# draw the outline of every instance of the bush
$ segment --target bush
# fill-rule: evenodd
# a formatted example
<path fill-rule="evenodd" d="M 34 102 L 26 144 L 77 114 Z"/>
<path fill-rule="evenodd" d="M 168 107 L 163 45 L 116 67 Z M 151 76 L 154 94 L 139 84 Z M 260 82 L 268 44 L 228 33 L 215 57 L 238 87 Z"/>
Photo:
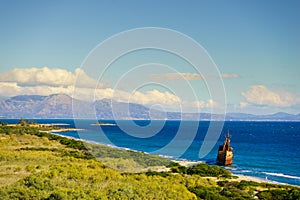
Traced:
<path fill-rule="evenodd" d="M 52 190 L 54 189 L 51 183 L 50 184 L 50 179 L 44 178 L 38 176 L 32 175 L 31 175 L 27 177 L 23 180 L 24 185 L 29 188 L 32 187 L 39 190 Z"/>
<path fill-rule="evenodd" d="M 228 199 L 219 194 L 218 188 L 214 187 L 209 187 L 199 186 L 201 185 L 192 188 L 189 188 L 189 192 L 190 191 L 195 194 L 196 194 L 197 197 L 201 199 L 214 200 L 218 199 L 219 200 L 223 200 Z"/>
<path fill-rule="evenodd" d="M 242 189 L 242 190 L 250 186 L 259 186 L 260 184 L 256 182 L 252 181 L 247 181 L 243 180 L 239 182 L 236 186 L 238 189 Z"/>
<path fill-rule="evenodd" d="M 35 167 L 31 165 L 27 165 L 25 168 L 26 171 L 29 172 L 35 172 L 36 167 L 35 169 Z"/>
<path fill-rule="evenodd" d="M 101 158 L 114 158 L 131 159 L 138 164 L 143 167 L 156 166 L 165 166 L 169 164 L 171 160 L 167 158 L 163 158 L 156 155 L 151 155 L 140 152 L 128 150 L 117 149 L 108 147 L 101 145 L 88 145 L 91 150 L 93 155 L 101 160 Z"/>
<path fill-rule="evenodd" d="M 201 176 L 216 177 L 223 177 L 227 178 L 231 177 L 231 173 L 228 171 L 217 166 L 210 166 L 206 164 L 199 164 L 188 168 L 186 172 L 190 175 L 196 174 Z"/>
<path fill-rule="evenodd" d="M 65 194 L 57 192 L 54 192 L 50 194 L 51 195 L 44 200 L 60 200 L 67 199 L 67 196 Z"/>
<path fill-rule="evenodd" d="M 150 171 L 145 173 L 147 174 L 145 175 L 150 176 L 157 176 L 166 177 L 170 175 L 168 172 L 160 172 Z"/>
<path fill-rule="evenodd" d="M 179 167 L 180 166 L 179 163 L 171 161 L 166 167 L 170 168 L 175 167 Z"/>
<path fill-rule="evenodd" d="M 268 190 L 259 192 L 257 195 L 259 199 L 267 200 L 271 199 L 286 200 L 291 200 L 300 199 L 300 189 L 296 188 L 288 190 L 276 189 Z"/>
<path fill-rule="evenodd" d="M 218 186 L 223 187 L 230 181 L 224 180 L 226 181 L 218 181 L 217 184 Z"/>

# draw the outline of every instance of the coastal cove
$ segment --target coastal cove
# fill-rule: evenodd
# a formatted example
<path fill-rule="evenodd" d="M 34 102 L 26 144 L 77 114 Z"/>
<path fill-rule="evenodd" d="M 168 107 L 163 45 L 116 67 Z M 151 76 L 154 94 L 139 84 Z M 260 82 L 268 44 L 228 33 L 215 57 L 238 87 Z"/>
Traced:
<path fill-rule="evenodd" d="M 238 175 L 256 177 L 256 178 L 274 183 L 285 183 L 293 185 L 300 185 L 300 172 L 298 168 L 300 165 L 300 158 L 297 152 L 300 151 L 299 143 L 300 143 L 300 122 L 225 122 L 222 135 L 220 137 L 218 142 L 210 153 L 205 158 L 199 158 L 198 153 L 209 124 L 209 122 L 199 122 L 199 128 L 196 136 L 192 144 L 180 158 L 172 156 L 182 149 L 172 149 L 162 155 L 175 159 L 198 161 L 202 161 L 211 164 L 215 163 L 217 148 L 224 140 L 224 136 L 230 128 L 232 137 L 232 145 L 234 149 L 234 154 L 233 165 L 225 168 Z M 38 123 L 44 124 L 51 123 L 60 123 L 64 124 L 64 128 L 73 128 L 80 129 L 77 131 L 57 132 L 57 134 L 105 144 L 149 153 L 153 153 L 170 142 L 178 129 L 179 121 L 167 121 L 163 129 L 157 134 L 149 138 L 139 138 L 133 137 L 125 133 L 117 126 L 105 126 L 101 127 L 104 134 L 99 134 L 99 126 L 91 126 L 91 120 L 82 120 L 75 125 L 74 121 L 70 119 L 33 119 Z M 17 119 L 4 119 L 0 121 L 10 123 L 18 123 Z M 150 121 L 136 121 L 137 124 L 145 126 Z M 116 123 L 108 120 L 106 123 Z"/>

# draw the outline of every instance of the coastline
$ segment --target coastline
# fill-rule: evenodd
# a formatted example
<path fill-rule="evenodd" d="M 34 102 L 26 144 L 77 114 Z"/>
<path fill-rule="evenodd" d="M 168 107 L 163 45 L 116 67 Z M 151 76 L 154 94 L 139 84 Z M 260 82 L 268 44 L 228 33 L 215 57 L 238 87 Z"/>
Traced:
<path fill-rule="evenodd" d="M 162 160 L 156 156 L 146 155 L 123 150 L 114 150 L 110 147 L 93 146 L 88 143 L 84 143 L 54 135 L 69 134 L 61 133 L 38 133 L 36 129 L 25 129 L 21 127 L 14 129 L 10 128 L 2 130 L 3 136 L 1 152 L 1 158 L 9 154 L 7 165 L 4 165 L 0 182 L 4 186 L 0 192 L 2 197 L 7 193 L 7 200 L 16 197 L 35 199 L 37 194 L 48 193 L 39 199 L 46 198 L 65 190 L 66 186 L 71 189 L 65 192 L 63 197 L 68 197 L 72 194 L 83 194 L 86 199 L 91 198 L 95 198 L 93 191 L 97 191 L 102 188 L 97 197 L 103 197 L 109 191 L 122 191 L 122 194 L 128 195 L 128 191 L 123 188 L 132 188 L 132 197 L 140 197 L 145 194 L 145 199 L 149 198 L 147 190 L 154 192 L 152 197 L 156 198 L 158 193 L 163 194 L 162 198 L 166 196 L 171 199 L 184 199 L 189 193 L 193 198 L 188 197 L 187 199 L 233 199 L 256 198 L 261 199 L 266 196 L 271 196 L 267 199 L 274 199 L 279 196 L 283 199 L 299 199 L 299 188 L 293 187 L 288 185 L 270 184 L 255 182 L 246 182 L 239 180 L 227 171 L 222 170 L 222 168 L 202 164 L 193 168 L 186 168 L 174 163 L 170 163 L 170 159 Z M 203 163 L 195 161 L 181 160 L 180 163 L 188 165 Z M 99 156 L 99 159 L 91 155 L 84 146 L 89 147 Z M 178 197 L 177 193 L 183 191 L 187 192 L 182 197 Z M 12 135 L 7 133 L 8 130 L 17 132 Z M 107 182 L 115 187 L 107 187 Z M 91 193 L 91 197 L 85 196 Z M 117 199 L 123 199 L 119 195 Z M 76 134 L 72 136 L 79 138 Z M 10 181 L 7 184 L 8 176 Z M 32 140 L 32 144 L 27 142 Z M 18 173 L 14 170 L 18 168 Z M 79 196 L 74 196 L 75 200 Z M 173 194 L 172 198 L 169 194 Z M 158 186 L 153 188 L 154 185 Z"/>
<path fill-rule="evenodd" d="M 248 181 L 252 181 L 260 183 L 264 183 L 279 184 L 285 184 L 287 183 L 282 183 L 269 180 L 264 179 L 259 177 L 244 175 L 240 174 L 236 174 L 231 172 L 233 176 L 236 176 L 237 178 L 233 180 L 239 181 L 243 181 L 241 180 Z M 175 162 L 181 165 L 182 166 L 188 167 L 199 164 L 205 164 L 205 162 L 203 161 L 198 161 L 180 160 L 172 160 L 170 161 Z M 289 183 L 288 185 L 290 185 Z"/>
<path fill-rule="evenodd" d="M 115 146 L 111 144 L 107 144 L 99 142 L 88 140 L 77 138 L 71 136 L 67 136 L 63 134 L 59 134 L 63 132 L 74 131 L 82 131 L 85 129 L 71 128 L 57 128 L 59 129 L 45 130 L 40 130 L 40 132 L 45 132 L 49 133 L 76 140 L 78 140 L 92 144 L 103 145 L 110 148 L 114 148 L 117 149 L 134 151 L 139 152 L 136 150 L 125 147 L 121 147 Z M 248 181 L 252 181 L 260 183 L 265 183 L 283 185 L 288 185 L 293 186 L 300 187 L 300 186 L 282 182 L 278 182 L 266 179 L 260 177 L 252 176 L 241 174 L 235 174 L 235 173 L 231 171 L 232 175 L 238 178 L 232 179 L 232 181 L 243 181 L 241 180 Z M 189 167 L 198 164 L 205 163 L 205 161 L 196 161 L 181 159 L 175 160 L 177 159 L 172 159 L 172 156 L 162 155 L 158 156 L 170 158 L 171 161 L 179 164 L 182 166 Z M 169 168 L 158 166 L 157 165 L 156 171 L 154 167 L 152 170 L 159 172 L 162 171 L 169 171 Z M 47 124 L 34 124 L 36 125 L 31 125 L 34 126 L 50 126 Z M 19 125 L 13 124 L 8 124 L 8 126 L 17 126 Z M 141 151 L 140 152 L 147 154 L 149 153 Z M 67 125 L 65 124 L 60 124 L 63 125 Z"/>
<path fill-rule="evenodd" d="M 42 131 L 40 132 L 45 132 L 57 135 L 71 139 L 77 140 L 93 144 L 102 145 L 111 148 L 129 151 L 141 152 L 146 154 L 150 154 L 149 153 L 141 151 L 139 151 L 125 147 L 120 147 L 109 144 L 106 144 L 94 141 L 77 138 L 60 134 L 58 133 L 62 132 L 73 131 L 82 130 L 84 129 L 68 128 L 67 129 L 59 130 L 61 129 L 56 130 Z M 239 181 L 239 182 L 243 180 L 246 181 L 251 181 L 259 183 L 266 183 L 271 184 L 286 185 L 298 187 L 300 187 L 299 185 L 295 185 L 286 183 L 263 179 L 264 178 L 252 176 L 240 174 L 236 174 L 231 171 L 232 175 L 238 178 L 232 179 L 232 181 Z M 161 157 L 166 157 L 170 158 L 170 161 L 175 162 L 182 166 L 188 167 L 199 164 L 206 164 L 206 162 L 204 161 L 195 161 L 183 159 L 182 160 L 178 160 L 172 159 L 172 157 L 171 156 L 163 155 L 157 155 Z M 170 169 L 166 167 L 158 166 L 151 168 L 151 169 L 158 172 L 168 172 Z M 216 181 L 219 179 L 212 177 L 210 177 L 210 179 L 214 179 Z"/>
<path fill-rule="evenodd" d="M 260 183 L 264 183 L 277 184 L 284 184 L 286 183 L 281 183 L 277 182 L 279 183 L 276 182 L 276 183 L 272 181 L 263 179 L 263 178 L 258 177 L 250 176 L 245 175 L 237 174 L 232 173 L 233 176 L 237 176 L 238 178 L 234 180 L 240 181 L 244 180 L 245 181 L 252 181 Z"/>

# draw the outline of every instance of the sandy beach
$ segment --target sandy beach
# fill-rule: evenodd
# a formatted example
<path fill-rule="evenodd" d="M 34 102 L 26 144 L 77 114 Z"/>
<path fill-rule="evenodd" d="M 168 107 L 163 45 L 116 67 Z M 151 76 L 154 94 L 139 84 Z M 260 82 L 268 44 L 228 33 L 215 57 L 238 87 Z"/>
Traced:
<path fill-rule="evenodd" d="M 189 167 L 194 165 L 201 164 L 202 162 L 202 164 L 206 162 L 200 161 L 195 161 L 181 160 L 172 160 L 172 162 L 175 162 L 182 166 Z"/>
<path fill-rule="evenodd" d="M 243 180 L 248 181 L 252 181 L 260 183 L 266 182 L 267 183 L 275 183 L 271 181 L 266 179 L 255 177 L 243 175 L 237 174 L 233 174 L 233 176 L 237 176 L 238 178 L 234 180 L 241 181 Z"/>

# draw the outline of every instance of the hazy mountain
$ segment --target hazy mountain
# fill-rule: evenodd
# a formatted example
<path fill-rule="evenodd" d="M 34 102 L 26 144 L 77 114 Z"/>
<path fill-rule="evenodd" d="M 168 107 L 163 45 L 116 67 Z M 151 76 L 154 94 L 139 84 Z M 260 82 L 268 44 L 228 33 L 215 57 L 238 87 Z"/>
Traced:
<path fill-rule="evenodd" d="M 300 121 L 300 114 L 296 115 L 290 114 L 283 112 L 278 112 L 278 113 L 266 115 L 257 115 L 241 113 L 227 113 L 226 118 L 226 120 L 243 121 L 282 121 Z"/>
<path fill-rule="evenodd" d="M 175 120 L 177 119 L 192 120 L 199 119 L 199 114 L 201 120 L 218 120 L 223 119 L 221 115 L 206 113 L 189 113 L 169 112 L 165 113 L 158 110 L 151 110 L 143 105 L 131 103 L 118 102 L 108 99 L 99 100 L 92 103 L 70 98 L 70 96 L 63 94 L 54 94 L 49 96 L 29 95 L 22 95 L 0 100 L 0 116 L 7 118 L 87 118 L 92 118 L 96 117 L 99 119 L 150 119 L 150 115 L 152 119 L 171 119 Z M 225 120 L 236 121 L 300 121 L 300 114 L 296 115 L 281 112 L 270 115 L 257 115 L 241 113 L 228 113 Z"/>
<path fill-rule="evenodd" d="M 120 119 L 150 119 L 149 110 L 150 109 L 142 105 L 130 103 L 126 103 L 113 101 L 109 99 L 102 99 L 104 100 L 96 101 L 94 104 L 97 116 L 100 119 L 115 119 L 113 118 Z"/>
<path fill-rule="evenodd" d="M 127 119 L 131 118 L 138 119 L 149 119 L 149 109 L 144 106 L 137 104 L 129 104 L 120 102 L 112 101 L 108 99 L 105 99 L 91 103 L 74 99 L 67 95 L 63 94 L 56 94 L 48 96 L 25 95 L 18 96 L 6 99 L 0 100 L 0 116 L 7 118 L 71 118 L 75 117 L 80 118 L 90 118 L 96 115 L 100 119 L 112 119 L 116 118 L 121 119 Z M 115 116 L 113 116 L 112 111 L 112 106 L 113 104 L 115 111 Z M 128 115 L 128 106 L 130 111 Z M 158 114 L 163 112 L 157 111 Z"/>
<path fill-rule="evenodd" d="M 71 110 L 72 101 L 71 97 L 61 94 L 46 96 L 28 95 L 23 95 L 14 97 L 0 101 L 0 114 L 2 117 L 13 118 L 21 118 L 19 117 L 28 118 L 32 118 L 57 117 L 55 118 L 72 117 L 72 108 Z"/>

